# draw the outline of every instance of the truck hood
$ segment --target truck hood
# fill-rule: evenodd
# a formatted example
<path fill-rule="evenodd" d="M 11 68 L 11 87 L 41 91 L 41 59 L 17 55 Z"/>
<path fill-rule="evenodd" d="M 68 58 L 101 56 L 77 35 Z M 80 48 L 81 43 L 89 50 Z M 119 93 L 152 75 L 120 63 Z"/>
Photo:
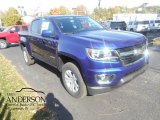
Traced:
<path fill-rule="evenodd" d="M 130 46 L 134 46 L 134 45 L 142 43 L 146 41 L 145 37 L 141 34 L 136 33 L 132 32 L 122 31 L 112 31 L 100 30 L 98 31 L 93 31 L 80 33 L 76 35 L 78 37 L 82 39 L 89 40 L 92 45 L 93 43 L 92 47 L 93 46 L 96 47 L 96 45 L 94 45 L 95 42 L 95 44 L 99 43 L 103 44 L 103 45 L 113 49 L 120 48 L 128 47 Z"/>

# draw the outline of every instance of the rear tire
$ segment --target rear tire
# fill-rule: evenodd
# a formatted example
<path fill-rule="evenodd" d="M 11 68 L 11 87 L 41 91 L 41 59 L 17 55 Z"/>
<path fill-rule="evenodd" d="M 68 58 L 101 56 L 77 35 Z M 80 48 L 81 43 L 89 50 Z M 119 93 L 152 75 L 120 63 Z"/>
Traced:
<path fill-rule="evenodd" d="M 6 40 L 2 39 L 0 39 L 0 49 L 4 49 L 8 47 L 9 44 L 8 44 Z"/>
<path fill-rule="evenodd" d="M 74 63 L 69 62 L 65 64 L 64 64 L 62 68 L 62 80 L 65 87 L 68 93 L 72 96 L 76 98 L 81 98 L 87 95 L 87 93 L 86 86 L 84 82 L 81 74 L 78 68 Z"/>
<path fill-rule="evenodd" d="M 31 65 L 35 63 L 35 61 L 33 57 L 29 55 L 28 51 L 27 51 L 26 47 L 22 47 L 24 48 L 22 49 L 25 62 L 27 65 Z"/>

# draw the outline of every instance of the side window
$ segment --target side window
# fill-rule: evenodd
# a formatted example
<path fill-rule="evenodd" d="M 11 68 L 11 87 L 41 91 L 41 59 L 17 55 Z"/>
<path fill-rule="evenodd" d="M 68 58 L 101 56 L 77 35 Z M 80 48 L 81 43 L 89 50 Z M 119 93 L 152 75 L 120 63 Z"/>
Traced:
<path fill-rule="evenodd" d="M 41 32 L 41 34 L 43 30 L 48 30 L 52 32 L 53 33 L 53 37 L 55 33 L 54 28 L 50 20 L 46 19 L 43 19 L 42 21 Z"/>
<path fill-rule="evenodd" d="M 20 30 L 19 26 L 16 26 L 12 28 L 11 27 L 11 31 L 15 32 L 19 32 Z"/>
<path fill-rule="evenodd" d="M 22 26 L 22 31 L 28 31 L 28 27 L 26 26 Z"/>
<path fill-rule="evenodd" d="M 30 28 L 31 32 L 31 33 L 36 34 L 40 34 L 41 32 L 41 19 L 36 19 L 38 20 L 34 20 L 31 25 L 31 30 Z"/>

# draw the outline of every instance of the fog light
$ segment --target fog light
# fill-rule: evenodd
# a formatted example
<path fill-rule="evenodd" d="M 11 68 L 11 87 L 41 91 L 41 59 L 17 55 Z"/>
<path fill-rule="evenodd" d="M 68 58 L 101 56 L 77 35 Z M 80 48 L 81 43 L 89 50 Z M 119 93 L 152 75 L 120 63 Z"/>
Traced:
<path fill-rule="evenodd" d="M 114 74 L 108 75 L 110 74 L 98 74 L 96 75 L 96 79 L 99 85 L 100 84 L 110 84 L 112 82 L 116 75 Z"/>

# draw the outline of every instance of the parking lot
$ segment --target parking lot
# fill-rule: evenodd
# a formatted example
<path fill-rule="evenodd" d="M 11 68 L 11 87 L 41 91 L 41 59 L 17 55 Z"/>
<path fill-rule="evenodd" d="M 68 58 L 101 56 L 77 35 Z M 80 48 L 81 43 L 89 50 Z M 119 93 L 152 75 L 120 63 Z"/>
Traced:
<path fill-rule="evenodd" d="M 160 64 L 159 59 L 160 61 L 160 47 L 153 46 L 149 48 L 150 60 L 149 68 L 147 71 L 130 82 L 110 92 L 104 94 L 93 96 L 88 96 L 82 99 L 76 99 L 70 96 L 65 90 L 61 83 L 60 73 L 53 68 L 41 62 L 38 62 L 34 65 L 30 66 L 26 66 L 23 59 L 22 53 L 19 47 L 15 46 L 16 47 L 11 47 L 7 49 L 1 50 L 0 51 L 6 58 L 10 60 L 17 70 L 31 87 L 37 90 L 41 90 L 46 94 L 53 93 L 55 97 L 59 102 L 60 107 L 56 109 L 58 109 L 58 113 L 61 119 L 68 120 L 73 120 L 71 119 L 80 120 L 108 120 L 106 119 L 113 120 L 158 120 L 160 117 Z M 155 35 L 151 35 L 149 36 L 155 37 Z M 157 36 L 160 34 L 156 34 Z"/>

